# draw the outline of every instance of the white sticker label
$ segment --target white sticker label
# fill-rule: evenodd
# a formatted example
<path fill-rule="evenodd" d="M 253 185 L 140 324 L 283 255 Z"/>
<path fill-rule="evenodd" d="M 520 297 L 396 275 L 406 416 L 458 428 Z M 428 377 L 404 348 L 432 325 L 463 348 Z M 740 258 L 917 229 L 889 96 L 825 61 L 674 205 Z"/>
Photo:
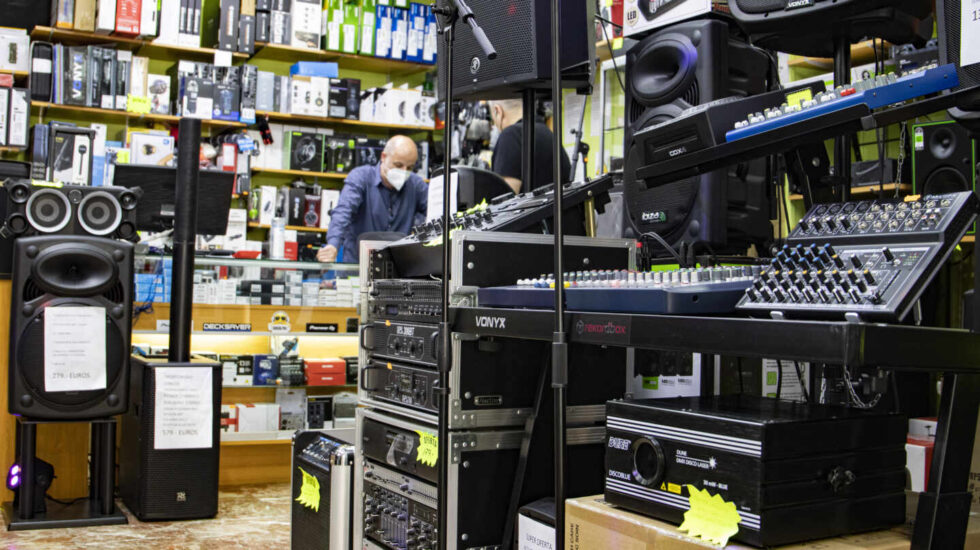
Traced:
<path fill-rule="evenodd" d="M 214 54 L 214 65 L 218 67 L 231 67 L 232 63 L 232 52 L 227 50 L 216 50 Z"/>
<path fill-rule="evenodd" d="M 132 51 L 126 50 L 117 50 L 117 61 L 124 62 L 131 62 L 133 57 Z"/>
<path fill-rule="evenodd" d="M 212 369 L 201 367 L 161 367 L 155 369 L 154 449 L 177 449 L 208 448 L 212 447 L 213 427 Z"/>
<path fill-rule="evenodd" d="M 960 34 L 961 38 L 960 51 L 960 66 L 963 67 L 974 64 L 980 63 L 980 0 L 962 0 L 961 5 L 961 27 Z"/>
<path fill-rule="evenodd" d="M 32 71 L 36 73 L 47 74 L 52 73 L 52 62 L 50 59 L 34 58 L 32 61 Z"/>
<path fill-rule="evenodd" d="M 518 550 L 554 550 L 555 542 L 555 531 L 554 527 L 543 524 L 527 516 L 519 514 L 518 534 L 519 538 Z"/>
<path fill-rule="evenodd" d="M 51 307 L 44 311 L 44 368 L 45 392 L 97 390 L 106 389 L 106 313 L 103 307 Z"/>

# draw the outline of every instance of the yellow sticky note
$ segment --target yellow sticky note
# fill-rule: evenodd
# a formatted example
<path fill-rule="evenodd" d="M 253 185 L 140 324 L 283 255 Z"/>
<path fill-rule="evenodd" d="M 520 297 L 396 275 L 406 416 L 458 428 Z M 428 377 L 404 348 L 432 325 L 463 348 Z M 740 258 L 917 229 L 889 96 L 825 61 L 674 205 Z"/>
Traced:
<path fill-rule="evenodd" d="M 298 468 L 303 475 L 303 479 L 300 494 L 295 500 L 299 502 L 305 507 L 312 509 L 314 512 L 318 512 L 320 500 L 320 488 L 319 481 L 314 477 L 301 468 Z"/>
<path fill-rule="evenodd" d="M 801 107 L 804 101 L 808 101 L 812 99 L 812 94 L 809 88 L 804 89 L 790 94 L 787 94 L 786 99 L 786 103 L 789 105 L 797 105 Z"/>
<path fill-rule="evenodd" d="M 138 96 L 130 94 L 127 98 L 126 108 L 128 112 L 139 114 L 148 114 L 151 110 L 151 102 L 149 97 L 142 96 Z"/>
<path fill-rule="evenodd" d="M 431 467 L 435 467 L 438 457 L 438 436 L 417 430 L 416 431 L 420 438 L 418 448 L 417 457 L 417 461 L 423 464 Z"/>
<path fill-rule="evenodd" d="M 621 37 L 617 37 L 619 38 L 614 38 L 612 43 L 612 47 L 613 51 L 621 49 L 623 47 L 624 39 Z"/>
<path fill-rule="evenodd" d="M 720 546 L 725 546 L 729 538 L 738 532 L 738 525 L 741 520 L 734 503 L 725 501 L 720 495 L 712 495 L 706 490 L 700 490 L 692 485 L 686 485 L 690 494 L 689 501 L 690 508 L 684 515 L 684 521 L 679 528 L 692 536 L 697 537 Z"/>

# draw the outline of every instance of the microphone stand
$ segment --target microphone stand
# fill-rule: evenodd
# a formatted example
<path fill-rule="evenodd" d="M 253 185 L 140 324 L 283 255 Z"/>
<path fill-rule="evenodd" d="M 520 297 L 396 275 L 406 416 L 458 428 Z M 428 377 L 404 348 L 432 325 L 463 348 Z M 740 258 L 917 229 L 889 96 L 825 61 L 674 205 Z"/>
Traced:
<path fill-rule="evenodd" d="M 442 311 L 439 325 L 438 356 L 438 386 L 436 390 L 438 397 L 438 498 L 438 549 L 443 550 L 450 548 L 447 538 L 448 532 L 448 472 L 450 460 L 448 417 L 450 391 L 449 382 L 451 363 L 450 283 L 451 253 L 450 233 L 453 214 L 450 210 L 451 190 L 452 141 L 454 130 L 454 118 L 452 109 L 453 91 L 453 51 L 455 39 L 455 26 L 459 19 L 468 24 L 474 37 L 488 59 L 495 59 L 497 54 L 489 40 L 475 20 L 474 15 L 464 0 L 441 0 L 442 6 L 433 7 L 433 11 L 442 18 L 438 31 L 442 36 L 446 46 L 441 60 L 445 78 L 444 102 L 445 106 L 442 237 L 443 259 Z"/>

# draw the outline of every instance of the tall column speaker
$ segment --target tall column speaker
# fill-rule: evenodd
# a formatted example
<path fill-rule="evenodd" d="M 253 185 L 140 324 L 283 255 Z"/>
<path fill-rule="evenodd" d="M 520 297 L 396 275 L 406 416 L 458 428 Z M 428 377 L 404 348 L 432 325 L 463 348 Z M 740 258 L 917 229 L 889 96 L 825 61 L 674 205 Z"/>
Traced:
<path fill-rule="evenodd" d="M 634 46 L 626 56 L 626 108 L 624 192 L 629 224 L 639 233 L 655 232 L 673 246 L 707 243 L 717 248 L 736 244 L 730 227 L 745 235 L 742 240 L 752 241 L 770 236 L 768 197 L 765 182 L 765 160 L 757 160 L 732 170 L 720 170 L 648 189 L 634 174 L 642 164 L 642 156 L 633 144 L 633 136 L 637 131 L 677 118 L 685 109 L 728 96 L 747 96 L 766 92 L 771 60 L 766 53 L 749 45 L 745 40 L 731 35 L 729 26 L 720 20 L 696 20 L 671 26 L 649 35 Z"/>
<path fill-rule="evenodd" d="M 45 235 L 19 238 L 14 243 L 12 284 L 8 403 L 10 413 L 38 420 L 82 420 L 108 417 L 124 412 L 128 405 L 129 357 L 133 278 L 133 247 L 131 243 L 90 236 Z M 85 338 L 94 336 L 104 340 L 104 348 L 86 346 Z M 87 364 L 72 365 L 72 356 Z M 100 318 L 105 327 L 91 324 Z M 59 348 L 46 349 L 49 343 Z M 73 312 L 69 308 L 84 308 Z"/>

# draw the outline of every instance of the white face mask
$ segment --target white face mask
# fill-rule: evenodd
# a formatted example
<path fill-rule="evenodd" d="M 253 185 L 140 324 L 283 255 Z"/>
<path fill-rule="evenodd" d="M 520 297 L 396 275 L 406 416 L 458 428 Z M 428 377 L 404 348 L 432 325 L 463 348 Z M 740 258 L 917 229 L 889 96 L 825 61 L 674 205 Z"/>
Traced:
<path fill-rule="evenodd" d="M 489 145 L 490 149 L 494 149 L 501 133 L 498 127 L 494 125 L 491 130 L 490 134 Z"/>
<path fill-rule="evenodd" d="M 409 178 L 410 174 L 408 170 L 392 168 L 386 172 L 386 178 L 388 182 L 396 191 L 400 191 Z"/>

